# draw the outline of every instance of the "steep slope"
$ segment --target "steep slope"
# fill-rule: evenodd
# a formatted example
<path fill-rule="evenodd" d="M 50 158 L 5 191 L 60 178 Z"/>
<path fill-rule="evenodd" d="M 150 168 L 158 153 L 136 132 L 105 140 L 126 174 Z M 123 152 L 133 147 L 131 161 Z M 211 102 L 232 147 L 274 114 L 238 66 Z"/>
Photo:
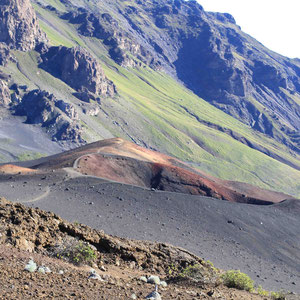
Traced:
<path fill-rule="evenodd" d="M 62 18 L 76 25 L 79 33 L 85 36 L 98 38 L 106 45 L 110 57 L 119 64 L 123 66 L 139 66 L 141 61 L 155 70 L 164 70 L 181 80 L 184 84 L 198 95 L 204 99 L 255 129 L 266 134 L 287 145 L 292 149 L 299 152 L 300 108 L 299 102 L 300 96 L 300 68 L 296 61 L 279 55 L 271 51 L 243 32 L 230 14 L 208 13 L 195 1 L 172 0 L 167 1 L 102 1 L 98 2 L 76 1 L 67 7 L 71 12 L 62 14 Z"/>
<path fill-rule="evenodd" d="M 5 83 L 10 89 L 12 103 L 10 113 L 30 106 L 26 104 L 33 93 L 46 97 L 32 97 L 42 105 L 36 116 L 30 116 L 30 109 L 21 111 L 28 123 L 35 121 L 35 126 L 41 126 L 50 138 L 67 148 L 101 139 L 119 136 L 151 149 L 155 149 L 190 163 L 208 173 L 227 180 L 239 180 L 257 185 L 263 188 L 272 189 L 297 196 L 300 188 L 297 183 L 300 177 L 299 155 L 275 139 L 265 135 L 220 111 L 185 88 L 166 72 L 176 77 L 174 63 L 164 63 L 157 46 L 156 52 L 151 50 L 146 42 L 140 45 L 140 39 L 148 36 L 148 31 L 135 31 L 124 21 L 127 2 L 118 1 L 101 3 L 78 1 L 67 2 L 55 1 L 41 1 L 37 3 L 33 2 L 41 27 L 47 34 L 52 46 L 73 47 L 73 50 L 62 47 L 56 48 L 43 45 L 27 53 L 16 51 L 11 52 L 13 59 L 8 61 L 7 67 L 0 67 L 7 77 Z M 99 98 L 93 91 L 86 90 L 86 85 L 83 80 L 76 81 L 77 74 L 81 74 L 75 49 L 79 44 L 81 48 L 80 53 L 88 53 L 88 60 L 95 63 L 88 64 L 84 74 L 98 84 L 102 82 L 113 92 Z M 70 54 L 71 68 L 64 70 L 65 74 L 73 74 L 70 78 L 62 77 L 62 73 L 45 66 L 44 60 L 48 54 L 58 50 Z M 193 3 L 180 3 L 184 12 L 178 13 L 178 17 L 185 19 L 185 12 Z M 152 29 L 163 35 L 164 30 L 155 25 Z M 7 141 L 3 140 L 3 150 L 7 149 Z M 137 17 L 137 13 L 132 13 L 132 23 Z M 138 17 L 148 18 L 146 12 Z M 102 70 L 97 73 L 98 68 L 93 66 L 100 65 Z M 211 15 L 203 12 L 206 19 Z M 153 21 L 149 16 L 148 26 Z M 90 35 L 86 34 L 84 30 L 90 30 Z M 142 3 L 136 3 L 137 10 Z M 30 128 L 31 124 L 26 124 L 26 128 Z M 298 134 L 293 134 L 296 141 Z M 291 141 L 287 136 L 286 141 Z"/>
<path fill-rule="evenodd" d="M 116 92 L 113 83 L 106 78 L 100 64 L 99 64 L 97 60 L 90 55 L 87 51 L 81 48 L 51 47 L 43 52 L 41 57 L 42 61 L 40 67 L 56 77 L 59 78 L 71 87 L 76 90 L 75 96 L 84 101 L 94 100 L 101 101 L 100 96 L 108 96 L 113 97 Z"/>

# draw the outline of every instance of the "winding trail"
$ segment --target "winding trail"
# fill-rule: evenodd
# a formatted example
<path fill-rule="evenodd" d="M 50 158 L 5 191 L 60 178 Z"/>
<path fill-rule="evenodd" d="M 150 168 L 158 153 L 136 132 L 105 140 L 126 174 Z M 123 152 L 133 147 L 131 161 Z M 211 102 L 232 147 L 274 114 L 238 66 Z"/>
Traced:
<path fill-rule="evenodd" d="M 45 198 L 50 194 L 50 187 L 48 186 L 45 187 L 45 192 L 37 197 L 34 198 L 29 200 L 25 200 L 21 201 L 19 200 L 16 202 L 23 203 L 31 203 L 36 202 Z"/>

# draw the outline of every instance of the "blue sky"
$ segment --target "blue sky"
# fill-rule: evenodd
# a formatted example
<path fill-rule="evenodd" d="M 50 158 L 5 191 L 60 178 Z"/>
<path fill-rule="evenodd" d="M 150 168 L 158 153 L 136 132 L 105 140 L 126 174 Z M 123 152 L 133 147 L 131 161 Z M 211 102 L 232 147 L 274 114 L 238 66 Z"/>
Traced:
<path fill-rule="evenodd" d="M 292 58 L 296 57 L 300 58 L 300 0 L 285 0 L 283 1 L 277 0 L 198 0 L 205 10 L 210 11 L 226 12 L 232 14 L 236 20 L 237 24 L 241 26 L 243 31 L 249 34 L 270 49 L 281 54 Z"/>

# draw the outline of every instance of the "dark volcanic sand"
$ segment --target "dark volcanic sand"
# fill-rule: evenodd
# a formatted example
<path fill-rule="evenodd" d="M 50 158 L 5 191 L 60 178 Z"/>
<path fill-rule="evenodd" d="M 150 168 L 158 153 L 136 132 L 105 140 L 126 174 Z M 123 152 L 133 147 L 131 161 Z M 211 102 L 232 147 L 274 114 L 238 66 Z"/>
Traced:
<path fill-rule="evenodd" d="M 270 290 L 276 290 L 283 289 L 300 293 L 300 203 L 295 200 L 287 201 L 283 203 L 267 206 L 248 205 L 217 200 L 210 198 L 174 193 L 153 191 L 137 187 L 116 183 L 108 182 L 100 179 L 89 177 L 70 178 L 70 174 L 63 171 L 56 171 L 46 176 L 38 174 L 29 176 L 23 175 L 0 175 L 0 195 L 12 201 L 23 202 L 28 205 L 51 211 L 72 222 L 80 222 L 95 228 L 102 229 L 107 233 L 120 236 L 132 238 L 166 242 L 183 247 L 206 259 L 210 260 L 218 267 L 225 269 L 238 269 L 250 275 L 257 283 Z"/>

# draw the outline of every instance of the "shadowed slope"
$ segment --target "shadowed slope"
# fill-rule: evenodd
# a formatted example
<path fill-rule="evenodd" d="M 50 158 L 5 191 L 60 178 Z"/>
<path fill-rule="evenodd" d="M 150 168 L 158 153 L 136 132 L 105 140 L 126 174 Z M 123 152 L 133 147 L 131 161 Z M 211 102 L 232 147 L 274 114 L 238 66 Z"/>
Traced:
<path fill-rule="evenodd" d="M 68 167 L 84 175 L 94 176 L 122 183 L 160 190 L 206 196 L 212 197 L 233 202 L 257 204 L 269 204 L 282 201 L 291 197 L 282 193 L 274 192 L 261 189 L 254 186 L 242 183 L 221 180 L 190 167 L 179 160 L 155 151 L 143 148 L 120 138 L 114 138 L 97 142 L 69 151 L 33 162 L 26 166 L 36 169 L 59 169 Z"/>

